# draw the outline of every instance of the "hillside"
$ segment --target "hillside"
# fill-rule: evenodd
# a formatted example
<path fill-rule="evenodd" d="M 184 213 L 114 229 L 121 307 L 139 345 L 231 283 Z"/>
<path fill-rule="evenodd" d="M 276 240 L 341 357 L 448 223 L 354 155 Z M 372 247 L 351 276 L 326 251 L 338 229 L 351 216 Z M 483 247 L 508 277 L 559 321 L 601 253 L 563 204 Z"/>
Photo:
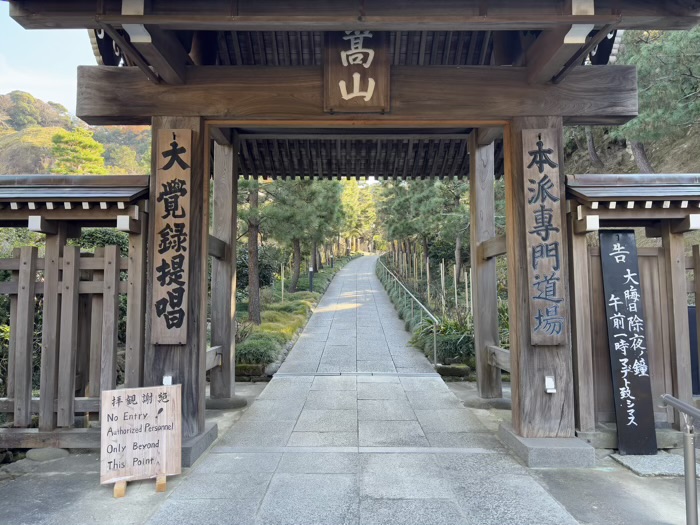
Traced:
<path fill-rule="evenodd" d="M 142 174 L 150 172 L 150 127 L 115 126 L 109 127 L 91 127 L 69 114 L 65 108 L 58 104 L 42 101 L 27 93 L 16 91 L 0 96 L 0 174 L 41 174 L 52 173 L 75 174 Z"/>
<path fill-rule="evenodd" d="M 632 174 L 640 172 L 629 142 L 614 137 L 609 128 L 592 128 L 596 151 L 604 167 L 595 167 L 587 149 L 583 128 L 568 128 L 567 133 L 566 156 L 565 170 L 567 174 L 605 173 L 616 174 Z M 653 141 L 648 141 L 644 144 L 648 159 L 655 172 L 660 174 L 683 173 L 700 173 L 700 124 L 690 127 L 685 135 L 678 138 L 669 138 Z"/>

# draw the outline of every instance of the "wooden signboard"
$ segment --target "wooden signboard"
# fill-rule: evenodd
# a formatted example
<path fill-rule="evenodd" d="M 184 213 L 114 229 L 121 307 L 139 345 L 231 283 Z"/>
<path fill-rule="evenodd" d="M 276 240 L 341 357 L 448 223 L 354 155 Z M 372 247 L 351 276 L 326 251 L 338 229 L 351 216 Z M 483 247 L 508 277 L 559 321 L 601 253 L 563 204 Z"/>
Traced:
<path fill-rule="evenodd" d="M 125 389 L 103 391 L 101 395 L 101 484 L 115 483 L 177 475 L 181 473 L 181 440 L 182 436 L 181 417 L 181 385 Z"/>
<path fill-rule="evenodd" d="M 390 60 L 387 35 L 383 32 L 367 31 L 346 31 L 344 32 L 326 32 L 325 48 L 324 87 L 324 111 L 329 112 L 355 112 L 362 113 L 379 112 L 384 113 L 390 111 Z"/>
<path fill-rule="evenodd" d="M 166 129 L 158 131 L 156 155 L 157 169 L 155 187 L 155 241 L 151 251 L 153 259 L 153 293 L 151 343 L 157 345 L 184 345 L 187 341 L 187 316 L 189 268 L 190 212 L 190 198 L 192 131 L 188 129 L 182 130 L 171 130 Z"/>
<path fill-rule="evenodd" d="M 657 451 L 653 405 L 647 346 L 645 319 L 635 236 L 634 231 L 600 231 L 600 237 L 602 269 L 608 331 L 608 337 L 616 415 L 619 453 L 623 455 L 655 455 Z"/>
<path fill-rule="evenodd" d="M 566 343 L 568 330 L 568 305 L 564 299 L 563 258 L 562 229 L 562 200 L 560 178 L 559 150 L 556 131 L 551 129 L 527 130 L 522 131 L 525 173 L 525 221 L 527 236 L 531 345 L 536 346 L 556 346 Z"/>

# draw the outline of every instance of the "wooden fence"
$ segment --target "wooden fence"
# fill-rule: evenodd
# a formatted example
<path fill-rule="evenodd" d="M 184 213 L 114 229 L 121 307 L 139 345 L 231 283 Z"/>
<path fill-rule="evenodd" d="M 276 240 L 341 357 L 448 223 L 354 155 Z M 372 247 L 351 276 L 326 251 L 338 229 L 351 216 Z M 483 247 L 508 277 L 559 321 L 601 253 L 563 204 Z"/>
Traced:
<path fill-rule="evenodd" d="M 38 414 L 39 431 L 50 431 L 88 425 L 92 413 L 97 420 L 102 389 L 114 389 L 117 385 L 117 364 L 120 294 L 126 294 L 127 300 L 124 383 L 128 386 L 141 386 L 143 373 L 144 278 L 145 249 L 140 243 L 130 242 L 129 257 L 121 257 L 118 246 L 109 246 L 96 250 L 95 254 L 80 254 L 79 247 L 62 246 L 62 256 L 54 257 L 55 252 L 48 245 L 46 258 L 39 258 L 37 247 L 16 248 L 13 259 L 0 259 L 0 270 L 11 271 L 11 281 L 0 283 L 0 293 L 10 297 L 10 335 L 7 374 L 7 397 L 0 399 L 0 412 L 8 413 L 14 427 L 34 427 L 33 415 Z M 39 397 L 33 396 L 33 371 L 37 368 L 35 360 L 35 315 L 40 307 L 42 315 L 39 390 Z M 10 433 L 2 436 L 4 446 L 32 446 L 37 440 L 19 432 L 13 440 Z M 83 418 L 76 420 L 76 414 L 85 414 Z"/>

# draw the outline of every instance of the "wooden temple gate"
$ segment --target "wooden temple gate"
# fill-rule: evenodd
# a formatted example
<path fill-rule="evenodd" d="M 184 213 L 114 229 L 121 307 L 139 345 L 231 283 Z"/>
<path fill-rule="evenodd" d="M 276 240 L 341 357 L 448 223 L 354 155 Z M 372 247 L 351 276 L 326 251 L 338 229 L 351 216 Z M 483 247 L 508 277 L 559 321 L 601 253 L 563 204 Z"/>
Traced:
<path fill-rule="evenodd" d="M 161 336 L 163 317 L 151 314 L 158 296 L 155 256 L 148 260 L 144 362 L 144 385 L 160 385 L 166 375 L 182 385 L 184 437 L 205 445 L 212 437 L 204 425 L 206 353 L 206 273 L 208 252 L 214 247 L 223 261 L 214 268 L 217 294 L 212 300 L 212 310 L 222 323 L 212 336 L 223 364 L 212 376 L 212 398 L 234 399 L 232 320 L 235 310 L 235 254 L 236 194 L 238 177 L 387 177 L 396 179 L 469 176 L 471 181 L 471 216 L 477 365 L 481 397 L 502 397 L 501 368 L 511 371 L 514 432 L 530 438 L 574 437 L 576 393 L 572 353 L 568 248 L 563 160 L 563 125 L 621 125 L 638 115 L 636 68 L 604 65 L 611 51 L 587 58 L 619 29 L 685 29 L 700 23 L 698 5 L 684 0 L 658 2 L 571 0 L 482 2 L 477 0 L 348 2 L 337 0 L 258 1 L 110 0 L 98 3 L 83 1 L 11 0 L 11 16 L 26 28 L 85 28 L 93 31 L 100 66 L 79 68 L 77 114 L 89 124 L 152 124 L 154 150 L 148 215 L 155 218 L 163 182 L 158 180 L 168 154 L 186 145 L 189 211 L 185 318 L 174 339 Z M 494 257 L 506 252 L 509 265 L 510 354 L 498 348 Z M 557 308 L 544 308 L 533 295 L 533 235 L 551 238 L 555 239 L 534 260 L 555 273 Z M 495 238 L 493 184 L 497 152 L 502 153 L 507 197 L 507 235 Z M 150 255 L 158 238 L 154 219 L 149 222 Z M 214 216 L 207 214 L 213 179 Z M 549 375 L 557 388 L 544 388 Z"/>

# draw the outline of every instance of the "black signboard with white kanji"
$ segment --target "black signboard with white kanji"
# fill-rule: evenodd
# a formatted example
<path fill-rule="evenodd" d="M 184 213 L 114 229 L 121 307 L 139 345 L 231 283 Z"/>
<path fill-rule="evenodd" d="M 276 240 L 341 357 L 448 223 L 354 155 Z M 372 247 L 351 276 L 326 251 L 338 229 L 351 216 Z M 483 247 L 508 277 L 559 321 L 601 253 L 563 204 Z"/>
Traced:
<path fill-rule="evenodd" d="M 634 231 L 600 231 L 601 257 L 613 387 L 618 434 L 618 448 L 621 455 L 656 455 L 657 447 L 649 365 L 650 361 L 636 243 Z"/>

